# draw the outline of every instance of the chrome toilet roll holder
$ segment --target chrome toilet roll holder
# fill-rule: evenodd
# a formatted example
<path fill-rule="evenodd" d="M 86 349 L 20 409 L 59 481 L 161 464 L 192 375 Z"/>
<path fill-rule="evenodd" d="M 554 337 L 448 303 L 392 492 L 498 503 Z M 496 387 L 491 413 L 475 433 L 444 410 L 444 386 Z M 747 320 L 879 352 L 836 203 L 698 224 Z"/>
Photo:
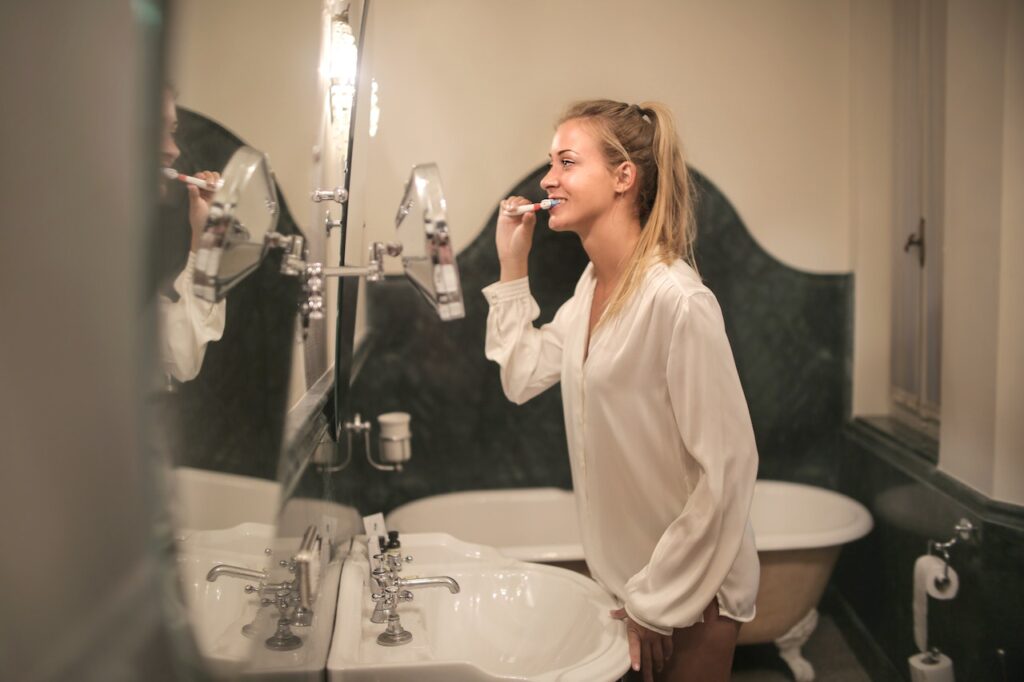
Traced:
<path fill-rule="evenodd" d="M 969 542 L 973 540 L 977 529 L 967 518 L 961 518 L 954 528 L 955 533 L 947 542 L 940 542 L 933 540 L 929 540 L 927 546 L 928 554 L 934 554 L 941 557 L 944 563 L 943 575 L 935 579 L 935 585 L 940 589 L 944 589 L 949 585 L 950 549 L 961 542 Z"/>

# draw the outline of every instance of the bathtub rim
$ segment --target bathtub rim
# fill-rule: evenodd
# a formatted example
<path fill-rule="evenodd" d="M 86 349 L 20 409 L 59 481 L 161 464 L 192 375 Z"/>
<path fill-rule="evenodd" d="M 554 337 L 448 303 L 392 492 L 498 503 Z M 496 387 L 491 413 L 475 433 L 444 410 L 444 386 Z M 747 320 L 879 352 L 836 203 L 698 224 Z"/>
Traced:
<path fill-rule="evenodd" d="M 757 479 L 755 493 L 759 490 L 782 495 L 791 500 L 800 495 L 817 497 L 817 501 L 832 505 L 846 513 L 848 519 L 843 525 L 821 530 L 788 532 L 784 531 L 754 532 L 756 549 L 761 552 L 811 549 L 843 545 L 861 538 L 871 531 L 874 525 L 872 516 L 866 507 L 850 497 L 836 491 L 816 485 L 770 479 Z M 487 498 L 516 499 L 524 501 L 558 498 L 571 501 L 575 513 L 574 491 L 550 487 L 478 489 L 441 493 L 412 500 L 392 510 L 385 516 L 389 521 L 397 513 L 401 516 L 414 513 L 418 507 L 440 500 L 450 505 Z M 584 559 L 582 543 L 560 543 L 556 544 L 521 544 L 496 547 L 505 555 L 525 561 L 575 561 Z M 413 532 L 425 532 L 420 528 Z"/>
<path fill-rule="evenodd" d="M 574 491 L 552 486 L 539 487 L 480 489 L 456 491 L 436 494 L 412 500 L 397 507 L 385 515 L 385 523 L 390 528 L 394 515 L 399 515 L 399 526 L 403 517 L 410 514 L 414 514 L 419 507 L 440 500 L 449 505 L 455 505 L 461 502 L 472 502 L 496 498 L 504 500 L 522 501 L 526 502 L 540 500 L 566 502 L 571 505 L 573 516 L 576 512 Z M 523 561 L 536 562 L 572 562 L 585 560 L 582 542 L 572 543 L 521 544 L 502 545 L 490 543 L 505 556 Z M 488 543 L 470 538 L 460 538 L 467 542 Z M 408 532 L 431 532 L 420 529 Z"/>
<path fill-rule="evenodd" d="M 759 538 L 755 529 L 755 546 L 759 552 L 824 548 L 843 545 L 854 541 L 868 534 L 873 528 L 873 519 L 866 507 L 850 497 L 838 492 L 824 487 L 794 482 L 769 479 L 757 479 L 757 485 L 763 490 L 775 491 L 792 495 L 807 494 L 814 495 L 848 512 L 850 516 L 848 522 L 843 525 L 822 530 L 789 532 L 775 531 L 765 533 Z"/>

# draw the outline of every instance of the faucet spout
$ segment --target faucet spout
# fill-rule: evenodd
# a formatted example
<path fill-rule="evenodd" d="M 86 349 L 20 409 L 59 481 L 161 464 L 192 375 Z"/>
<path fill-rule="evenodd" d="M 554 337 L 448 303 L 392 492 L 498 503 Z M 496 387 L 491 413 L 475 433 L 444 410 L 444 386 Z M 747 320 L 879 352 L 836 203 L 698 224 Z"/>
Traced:
<path fill-rule="evenodd" d="M 206 580 L 212 582 L 216 581 L 219 577 L 223 576 L 265 581 L 268 577 L 266 571 L 257 570 L 225 564 L 220 564 L 210 569 L 206 576 Z"/>
<path fill-rule="evenodd" d="M 412 589 L 416 588 L 438 586 L 442 586 L 447 588 L 451 594 L 456 594 L 460 592 L 460 586 L 453 578 L 445 576 L 417 578 L 400 579 L 399 583 L 402 588 Z"/>

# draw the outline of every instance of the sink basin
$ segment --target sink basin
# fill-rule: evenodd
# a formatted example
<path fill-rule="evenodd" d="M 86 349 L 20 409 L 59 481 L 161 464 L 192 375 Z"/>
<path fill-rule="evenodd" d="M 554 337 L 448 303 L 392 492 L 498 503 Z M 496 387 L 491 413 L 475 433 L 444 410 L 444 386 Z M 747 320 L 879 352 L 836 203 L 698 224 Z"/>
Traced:
<path fill-rule="evenodd" d="M 182 530 L 178 540 L 178 566 L 194 638 L 208 673 L 216 679 L 235 679 L 243 676 L 248 680 L 303 680 L 322 672 L 330 640 L 341 562 L 336 558 L 327 564 L 320 583 L 323 587 L 314 605 L 313 623 L 308 627 L 293 627 L 293 632 L 303 640 L 303 646 L 292 651 L 272 651 L 262 644 L 275 631 L 278 612 L 274 607 L 261 607 L 259 597 L 244 591 L 245 585 L 259 581 L 223 576 L 213 582 L 206 581 L 207 572 L 216 565 L 227 564 L 258 570 L 273 569 L 273 580 L 288 579 L 291 575 L 273 566 L 276 558 L 289 556 L 299 544 L 300 538 L 275 538 L 275 526 L 257 523 L 244 523 L 232 528 L 213 531 Z M 250 626 L 251 636 L 242 635 L 244 626 Z M 263 551 L 270 547 L 274 554 L 270 557 Z"/>
<path fill-rule="evenodd" d="M 375 639 L 385 625 L 371 623 L 370 577 L 365 538 L 357 538 L 342 573 L 334 635 L 328 660 L 328 677 L 333 682 L 474 682 L 512 680 L 601 682 L 619 679 L 629 666 L 624 624 L 611 619 L 608 612 L 617 607 L 613 599 L 593 581 L 573 571 L 511 559 L 488 547 L 465 543 L 443 533 L 406 534 L 402 538 L 403 554 L 412 554 L 414 561 L 405 565 L 402 577 L 451 576 L 462 588 L 456 595 L 443 588 L 417 589 L 413 600 L 399 606 L 402 624 L 414 636 L 410 643 L 395 647 L 380 646 Z"/>
<path fill-rule="evenodd" d="M 234 528 L 215 531 L 201 531 L 183 530 L 178 539 L 178 566 L 196 644 L 211 673 L 217 677 L 227 677 L 238 673 L 249 659 L 253 648 L 253 640 L 242 635 L 242 627 L 254 621 L 260 609 L 258 596 L 244 593 L 245 581 L 223 577 L 212 583 L 206 580 L 207 571 L 219 564 L 230 564 L 256 570 L 266 570 L 270 561 L 263 548 L 270 547 L 274 539 L 274 526 L 247 522 Z"/>

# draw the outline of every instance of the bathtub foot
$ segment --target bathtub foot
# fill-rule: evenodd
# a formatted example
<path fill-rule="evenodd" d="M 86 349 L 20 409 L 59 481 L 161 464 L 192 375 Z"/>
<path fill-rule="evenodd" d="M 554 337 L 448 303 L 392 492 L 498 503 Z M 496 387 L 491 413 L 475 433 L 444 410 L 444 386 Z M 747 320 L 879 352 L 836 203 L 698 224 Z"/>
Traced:
<path fill-rule="evenodd" d="M 818 612 L 812 608 L 798 623 L 774 642 L 778 648 L 780 656 L 787 664 L 791 670 L 796 682 L 812 682 L 815 678 L 814 669 L 810 662 L 802 656 L 801 649 L 815 629 L 818 623 Z"/>

